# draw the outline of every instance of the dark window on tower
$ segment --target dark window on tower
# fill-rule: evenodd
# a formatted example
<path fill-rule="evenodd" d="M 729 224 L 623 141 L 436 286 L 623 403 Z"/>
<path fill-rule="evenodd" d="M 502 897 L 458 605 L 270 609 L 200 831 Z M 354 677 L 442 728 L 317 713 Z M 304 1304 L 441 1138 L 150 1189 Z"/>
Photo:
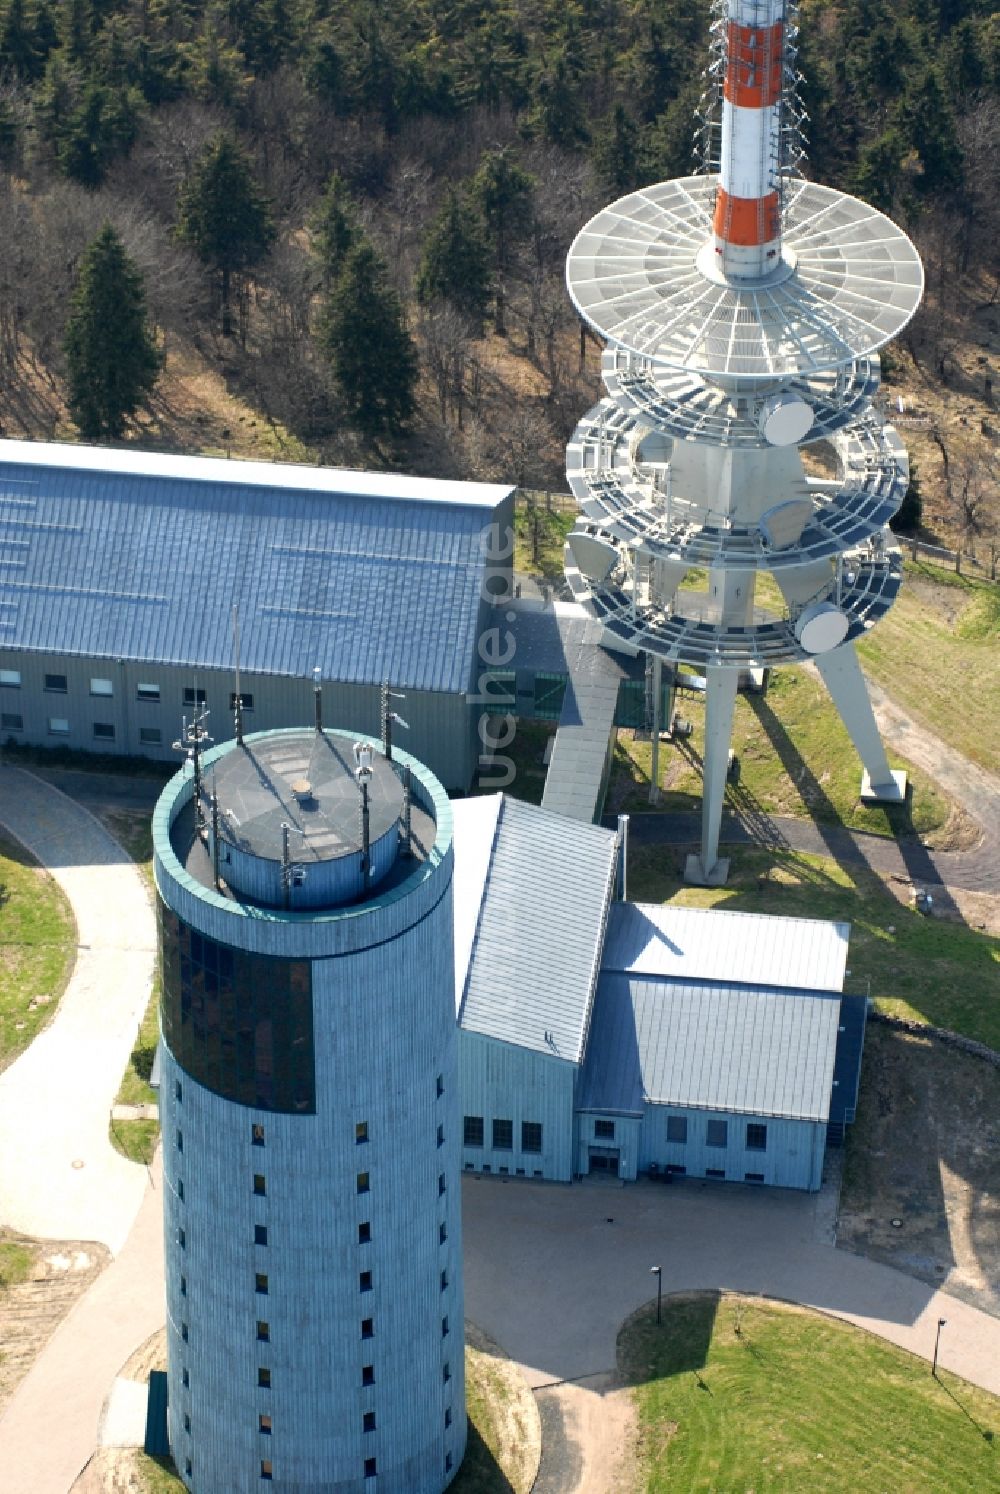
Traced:
<path fill-rule="evenodd" d="M 369 1221 L 363 1221 L 358 1224 L 358 1244 L 365 1244 L 371 1242 L 371 1225 Z"/>
<path fill-rule="evenodd" d="M 189 1434 L 191 1430 L 191 1420 L 189 1414 L 185 1413 L 183 1419 L 184 1431 Z"/>
<path fill-rule="evenodd" d="M 253 1193 L 257 1196 L 266 1196 L 266 1179 L 264 1174 L 253 1174 Z"/>
<path fill-rule="evenodd" d="M 438 1178 L 438 1188 L 439 1196 L 444 1194 L 446 1190 L 446 1179 L 445 1174 L 440 1174 Z"/>
<path fill-rule="evenodd" d="M 377 1461 L 375 1457 L 369 1457 L 364 1460 L 364 1478 L 376 1477 L 377 1473 Z"/>
<path fill-rule="evenodd" d="M 367 1411 L 363 1413 L 363 1431 L 366 1433 L 376 1430 L 376 1415 L 374 1411 Z"/>
<path fill-rule="evenodd" d="M 364 1194 L 370 1192 L 370 1177 L 369 1172 L 366 1171 L 357 1173 L 356 1184 L 356 1189 L 358 1194 Z"/>
<path fill-rule="evenodd" d="M 445 1409 L 444 1416 L 444 1425 L 446 1429 L 450 1427 L 452 1422 L 452 1412 L 450 1407 Z"/>
<path fill-rule="evenodd" d="M 361 1335 L 362 1339 L 371 1339 L 374 1335 L 374 1322 L 373 1318 L 367 1318 L 361 1321 Z"/>
<path fill-rule="evenodd" d="M 453 1453 L 447 1452 L 445 1458 L 445 1469 L 446 1473 L 451 1471 L 453 1464 Z"/>
<path fill-rule="evenodd" d="M 440 1289 L 443 1293 L 448 1288 L 448 1275 L 446 1270 L 442 1270 L 440 1274 Z"/>
<path fill-rule="evenodd" d="M 181 1336 L 183 1342 L 189 1342 L 189 1330 L 186 1322 L 182 1322 L 181 1327 Z"/>
<path fill-rule="evenodd" d="M 443 1125 L 437 1125 L 437 1146 L 440 1148 L 444 1143 L 444 1129 Z"/>
<path fill-rule="evenodd" d="M 256 1336 L 258 1341 L 266 1342 L 270 1340 L 269 1323 L 263 1320 L 257 1320 L 256 1325 Z"/>
<path fill-rule="evenodd" d="M 442 1222 L 439 1226 L 439 1243 L 444 1244 L 448 1237 L 446 1223 Z"/>
<path fill-rule="evenodd" d="M 67 693 L 67 676 L 64 674 L 50 674 L 46 673 L 44 677 L 44 690 L 51 693 Z"/>
<path fill-rule="evenodd" d="M 484 1120 L 482 1116 L 473 1116 L 465 1115 L 464 1120 L 464 1145 L 472 1147 L 482 1147 L 484 1143 Z"/>
<path fill-rule="evenodd" d="M 182 1386 L 185 1388 L 189 1388 L 190 1382 L 189 1371 L 185 1366 L 182 1370 Z"/>
<path fill-rule="evenodd" d="M 746 1129 L 746 1149 L 751 1150 L 765 1151 L 767 1146 L 767 1125 L 758 1123 L 748 1123 Z"/>
<path fill-rule="evenodd" d="M 258 1224 L 254 1228 L 254 1241 L 255 1245 L 264 1246 L 268 1246 L 268 1233 L 267 1226 Z"/>
<path fill-rule="evenodd" d="M 441 1329 L 442 1337 L 447 1337 L 450 1331 L 449 1324 L 449 1319 L 447 1315 L 442 1318 L 441 1325 Z"/>
<path fill-rule="evenodd" d="M 450 1363 L 446 1361 L 443 1366 L 443 1381 L 446 1382 L 450 1381 L 451 1376 Z"/>
<path fill-rule="evenodd" d="M 605 1120 L 597 1119 L 594 1123 L 594 1134 L 595 1138 L 611 1140 L 615 1139 L 615 1122 L 611 1120 Z"/>
<path fill-rule="evenodd" d="M 94 722 L 92 728 L 93 738 L 100 740 L 114 740 L 115 736 L 115 727 L 113 723 Z"/>
<path fill-rule="evenodd" d="M 204 705 L 207 700 L 206 690 L 202 688 L 184 687 L 183 692 L 183 703 L 185 706 Z"/>
<path fill-rule="evenodd" d="M 264 1273 L 255 1273 L 255 1289 L 258 1294 L 268 1294 L 269 1290 L 269 1282 L 268 1275 Z"/>
<path fill-rule="evenodd" d="M 315 1071 L 310 963 L 304 960 L 287 960 L 236 950 L 196 932 L 163 906 L 158 909 L 163 992 L 161 1014 L 164 1039 L 172 1054 L 189 1075 L 216 1095 L 255 1110 L 300 1113 L 315 1113 Z"/>
<path fill-rule="evenodd" d="M 436 1094 L 438 1098 L 442 1097 L 444 1092 L 444 1084 L 443 1075 L 439 1074 L 436 1080 Z"/>
<path fill-rule="evenodd" d="M 523 1152 L 532 1153 L 542 1153 L 542 1123 L 523 1122 L 521 1130 L 521 1148 Z"/>
<path fill-rule="evenodd" d="M 254 707 L 254 697 L 252 693 L 241 692 L 240 698 L 243 711 L 253 711 Z M 235 692 L 230 692 L 229 699 L 229 711 L 235 711 L 236 703 L 236 696 Z"/>
<path fill-rule="evenodd" d="M 513 1122 L 509 1119 L 494 1119 L 492 1123 L 492 1145 L 494 1149 L 513 1150 Z"/>
<path fill-rule="evenodd" d="M 373 1273 L 369 1270 L 359 1273 L 359 1291 L 366 1292 L 373 1290 Z"/>
<path fill-rule="evenodd" d="M 259 1413 L 259 1430 L 262 1434 L 269 1435 L 272 1433 L 272 1418 L 270 1414 L 264 1413 Z"/>
<path fill-rule="evenodd" d="M 273 1477 L 272 1462 L 270 1459 L 262 1459 L 260 1464 L 261 1472 L 261 1479 L 265 1481 L 271 1481 Z"/>
<path fill-rule="evenodd" d="M 252 1145 L 262 1147 L 265 1145 L 265 1129 L 262 1123 L 252 1123 Z"/>
<path fill-rule="evenodd" d="M 368 1129 L 368 1124 L 365 1120 L 357 1123 L 355 1128 L 356 1134 L 356 1143 L 360 1144 L 368 1142 L 369 1138 Z"/>
<path fill-rule="evenodd" d="M 365 1365 L 362 1369 L 362 1386 L 369 1386 L 375 1384 L 375 1373 L 373 1365 Z"/>
<path fill-rule="evenodd" d="M 263 1367 L 258 1367 L 257 1382 L 259 1388 L 271 1388 L 271 1372 L 269 1368 Z"/>

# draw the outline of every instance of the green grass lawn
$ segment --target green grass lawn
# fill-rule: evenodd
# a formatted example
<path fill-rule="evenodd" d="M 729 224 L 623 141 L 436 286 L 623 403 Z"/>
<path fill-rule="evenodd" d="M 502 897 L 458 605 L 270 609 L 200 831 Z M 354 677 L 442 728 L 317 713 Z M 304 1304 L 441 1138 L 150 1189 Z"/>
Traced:
<path fill-rule="evenodd" d="M 651 1306 L 629 1319 L 618 1338 L 619 1367 L 634 1393 L 640 1422 L 638 1486 L 651 1494 L 661 1490 L 810 1494 L 868 1490 L 873 1494 L 947 1494 L 1000 1487 L 1000 1400 L 948 1373 L 933 1378 L 926 1363 L 851 1326 L 820 1315 L 759 1301 L 706 1294 L 665 1301 L 661 1327 Z"/>
<path fill-rule="evenodd" d="M 538 576 L 557 584 L 563 577 L 563 548 L 566 536 L 574 526 L 577 516 L 575 509 L 555 508 L 548 510 L 545 506 L 543 495 L 538 495 L 538 501 L 530 506 L 524 492 L 518 492 L 515 508 L 515 535 L 514 570 L 521 573 Z"/>
<path fill-rule="evenodd" d="M 36 1250 L 34 1246 L 16 1241 L 0 1241 L 0 1292 L 27 1280 L 35 1261 Z"/>
<path fill-rule="evenodd" d="M 1000 940 L 941 917 L 927 918 L 893 899 L 876 876 L 863 867 L 844 868 L 833 860 L 791 853 L 732 848 L 729 883 L 718 889 L 687 887 L 679 881 L 674 855 L 669 848 L 634 847 L 629 854 L 628 887 L 630 900 L 850 921 L 849 989 L 863 989 L 868 981 L 879 1010 L 961 1032 L 1000 1051 Z"/>
<path fill-rule="evenodd" d="M 70 906 L 53 879 L 16 843 L 0 833 L 0 1071 L 27 1047 L 53 1014 L 74 966 L 77 934 Z"/>
<path fill-rule="evenodd" d="M 740 782 L 726 791 L 730 806 L 782 815 L 798 816 L 889 836 L 915 834 L 931 840 L 948 823 L 952 802 L 925 774 L 890 752 L 891 765 L 908 769 L 914 792 L 905 806 L 863 806 L 860 801 L 861 764 L 837 712 L 820 680 L 802 668 L 788 668 L 772 674 L 767 696 L 738 696 L 732 743 L 741 765 Z M 693 736 L 677 743 L 661 743 L 660 762 L 661 784 L 665 784 L 657 809 L 667 811 L 701 808 L 701 762 L 704 749 L 704 705 L 698 697 L 678 699 L 676 710 L 693 723 Z M 633 741 L 631 732 L 620 731 L 608 801 L 616 810 L 649 811 L 648 792 L 651 770 L 651 742 Z"/>
<path fill-rule="evenodd" d="M 503 757 L 508 758 L 513 765 L 514 777 L 504 790 L 515 797 L 537 805 L 541 803 L 547 771 L 542 761 L 547 740 L 556 733 L 556 723 L 517 720 L 515 733 L 509 744 L 497 753 L 497 768 L 485 770 L 480 776 L 480 785 L 474 792 L 492 793 L 497 791 L 496 784 L 491 785 L 491 780 L 500 780 Z"/>
<path fill-rule="evenodd" d="M 934 565 L 906 562 L 906 581 L 894 606 L 858 647 L 864 668 L 885 688 L 892 698 L 966 757 L 995 773 L 1000 726 L 1000 585 L 960 576 Z"/>

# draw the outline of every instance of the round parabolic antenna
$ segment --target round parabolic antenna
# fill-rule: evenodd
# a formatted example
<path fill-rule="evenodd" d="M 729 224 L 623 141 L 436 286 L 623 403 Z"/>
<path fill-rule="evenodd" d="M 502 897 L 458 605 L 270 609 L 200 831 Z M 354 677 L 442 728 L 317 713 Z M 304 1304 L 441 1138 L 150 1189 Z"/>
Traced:
<path fill-rule="evenodd" d="M 824 653 L 838 646 L 845 638 L 849 628 L 849 620 L 845 613 L 831 603 L 815 603 L 804 609 L 795 624 L 794 631 L 799 642 L 807 652 L 814 655 Z"/>
<path fill-rule="evenodd" d="M 761 433 L 770 445 L 781 447 L 799 444 L 808 433 L 813 423 L 813 411 L 807 402 L 793 395 L 784 394 L 773 397 L 766 402 L 761 412 L 759 426 Z"/>
<path fill-rule="evenodd" d="M 567 259 L 567 288 L 581 316 L 604 340 L 661 364 L 727 380 L 774 380 L 841 367 L 870 354 L 899 334 L 918 306 L 924 286 L 920 259 L 910 240 L 890 219 L 861 201 L 821 185 L 797 180 L 786 188 L 781 263 L 767 280 L 737 284 L 716 273 L 712 247 L 716 176 L 697 176 L 661 183 L 630 194 L 600 211 L 576 236 Z"/>

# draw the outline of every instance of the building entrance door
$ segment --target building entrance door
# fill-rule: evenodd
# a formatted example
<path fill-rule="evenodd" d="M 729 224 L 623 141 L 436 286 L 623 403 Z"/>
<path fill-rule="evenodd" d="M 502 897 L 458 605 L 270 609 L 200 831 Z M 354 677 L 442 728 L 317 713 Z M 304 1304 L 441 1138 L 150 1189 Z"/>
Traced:
<path fill-rule="evenodd" d="M 619 1170 L 620 1150 L 616 1148 L 590 1146 L 589 1151 L 589 1173 L 607 1173 L 614 1176 L 618 1176 Z"/>

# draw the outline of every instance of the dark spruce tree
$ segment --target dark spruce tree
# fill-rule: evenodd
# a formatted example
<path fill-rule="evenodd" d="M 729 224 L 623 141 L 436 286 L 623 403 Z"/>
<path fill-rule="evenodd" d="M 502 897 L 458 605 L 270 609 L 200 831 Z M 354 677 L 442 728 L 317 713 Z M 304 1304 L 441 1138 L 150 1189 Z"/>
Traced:
<path fill-rule="evenodd" d="M 489 255 L 482 219 L 476 207 L 451 188 L 425 239 L 417 281 L 417 296 L 424 306 L 437 299 L 449 301 L 480 333 L 488 306 L 491 281 Z"/>
<path fill-rule="evenodd" d="M 231 294 L 233 276 L 248 270 L 263 258 L 275 237 L 269 206 L 254 178 L 251 164 L 232 138 L 221 132 L 206 146 L 180 193 L 177 235 L 192 246 L 202 261 L 219 273 L 223 335 L 232 335 Z"/>
<path fill-rule="evenodd" d="M 399 297 L 388 282 L 385 267 L 371 243 L 361 237 L 347 253 L 340 276 L 328 298 L 320 329 L 320 342 L 331 364 L 334 380 L 351 424 L 371 442 L 397 434 L 412 418 L 418 361 L 413 342 L 406 326 Z"/>
<path fill-rule="evenodd" d="M 83 255 L 69 315 L 64 344 L 68 366 L 70 414 L 84 439 L 104 441 L 122 438 L 127 421 L 141 405 L 155 385 L 163 361 L 147 321 L 142 276 L 112 225 L 107 222 Z"/>
<path fill-rule="evenodd" d="M 359 237 L 360 231 L 354 205 L 343 179 L 336 171 L 329 179 L 311 219 L 315 251 L 322 267 L 324 283 L 329 286 L 339 277 L 347 253 Z"/>

